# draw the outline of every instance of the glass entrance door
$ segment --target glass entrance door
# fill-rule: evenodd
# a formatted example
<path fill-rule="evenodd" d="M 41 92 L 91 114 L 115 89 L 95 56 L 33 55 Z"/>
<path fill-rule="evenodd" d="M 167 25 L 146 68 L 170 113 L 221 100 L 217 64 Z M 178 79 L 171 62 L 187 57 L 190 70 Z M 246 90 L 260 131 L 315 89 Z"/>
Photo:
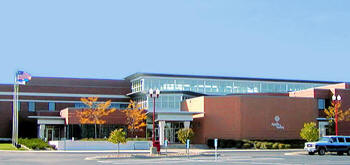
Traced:
<path fill-rule="evenodd" d="M 47 128 L 46 133 L 46 137 L 47 141 L 51 141 L 54 140 L 55 131 L 54 128 Z"/>

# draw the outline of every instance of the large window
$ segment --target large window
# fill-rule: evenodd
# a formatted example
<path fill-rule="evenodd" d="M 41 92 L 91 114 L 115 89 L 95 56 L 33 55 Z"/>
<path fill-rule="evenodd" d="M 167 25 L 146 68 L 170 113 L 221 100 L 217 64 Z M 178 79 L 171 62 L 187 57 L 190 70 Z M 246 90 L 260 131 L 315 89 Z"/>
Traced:
<path fill-rule="evenodd" d="M 31 112 L 35 112 L 35 103 L 33 102 L 28 102 L 28 111 Z"/>
<path fill-rule="evenodd" d="M 55 111 L 55 103 L 53 102 L 49 102 L 49 111 Z"/>
<path fill-rule="evenodd" d="M 232 93 L 284 93 L 316 87 L 321 86 L 326 84 L 304 83 L 298 82 L 268 81 L 246 80 L 241 80 L 213 79 L 189 78 L 177 78 L 155 77 L 146 77 L 148 78 L 138 79 L 132 82 L 132 92 L 148 91 L 150 88 L 154 89 L 158 89 L 162 91 L 189 91 L 212 95 L 224 95 Z"/>
<path fill-rule="evenodd" d="M 318 109 L 320 110 L 324 110 L 325 108 L 325 99 L 318 99 Z"/>

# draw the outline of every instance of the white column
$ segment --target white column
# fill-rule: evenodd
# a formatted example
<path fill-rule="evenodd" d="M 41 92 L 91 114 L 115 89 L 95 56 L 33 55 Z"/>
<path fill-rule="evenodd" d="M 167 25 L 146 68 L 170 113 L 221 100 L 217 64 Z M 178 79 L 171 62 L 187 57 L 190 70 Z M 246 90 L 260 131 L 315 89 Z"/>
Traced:
<path fill-rule="evenodd" d="M 165 125 L 165 121 L 159 121 L 159 137 L 160 145 L 164 145 L 164 133 Z"/>
<path fill-rule="evenodd" d="M 184 124 L 184 128 L 189 128 L 190 126 L 190 121 L 185 121 Z"/>
<path fill-rule="evenodd" d="M 45 138 L 45 125 L 44 124 L 40 124 L 39 129 L 39 138 L 44 140 Z"/>

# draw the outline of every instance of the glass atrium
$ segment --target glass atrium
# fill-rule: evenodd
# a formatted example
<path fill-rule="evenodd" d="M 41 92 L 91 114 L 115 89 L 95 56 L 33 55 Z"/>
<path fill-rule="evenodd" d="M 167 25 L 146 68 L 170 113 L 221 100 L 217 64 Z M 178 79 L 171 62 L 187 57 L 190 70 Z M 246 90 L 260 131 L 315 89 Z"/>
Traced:
<path fill-rule="evenodd" d="M 294 82 L 290 80 L 276 80 L 270 81 L 262 79 L 258 80 L 254 79 L 248 80 L 221 78 L 201 78 L 195 77 L 191 78 L 190 76 L 186 77 L 178 77 L 174 76 L 170 77 L 153 75 L 147 75 L 145 76 L 141 75 L 131 80 L 132 86 L 132 93 L 139 93 L 139 95 L 133 99 L 140 103 L 145 107 L 153 107 L 153 99 L 148 99 L 147 92 L 150 88 L 154 89 L 158 89 L 164 94 L 161 94 L 160 98 L 156 99 L 156 109 L 167 111 L 179 110 L 181 105 L 181 101 L 191 97 L 190 95 L 186 95 L 182 93 L 172 94 L 170 93 L 176 91 L 186 92 L 184 91 L 199 93 L 205 95 L 222 95 L 244 93 L 284 93 L 312 88 L 331 84 L 333 83 L 320 82 L 320 83 L 308 81 L 296 81 Z"/>

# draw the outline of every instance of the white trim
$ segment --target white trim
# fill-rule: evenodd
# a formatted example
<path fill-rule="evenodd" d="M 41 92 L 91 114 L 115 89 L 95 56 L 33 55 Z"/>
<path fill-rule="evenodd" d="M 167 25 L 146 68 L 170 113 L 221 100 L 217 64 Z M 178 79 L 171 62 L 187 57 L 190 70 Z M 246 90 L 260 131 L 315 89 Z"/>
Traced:
<path fill-rule="evenodd" d="M 92 97 L 109 98 L 131 98 L 125 95 L 112 95 L 94 94 L 79 94 L 61 93 L 41 93 L 23 92 L 19 92 L 19 95 L 22 96 L 47 96 L 64 97 Z M 11 92 L 0 92 L 0 95 L 8 95 L 12 96 L 14 94 Z"/>
<path fill-rule="evenodd" d="M 28 116 L 28 118 L 43 119 L 51 119 L 64 120 L 65 118 L 64 117 L 52 116 Z"/>
<path fill-rule="evenodd" d="M 68 101 L 64 100 L 34 100 L 22 99 L 18 101 L 23 102 L 48 102 L 63 103 L 83 103 L 80 101 L 70 101 L 66 100 Z M 14 100 L 10 99 L 0 99 L 0 102 L 11 102 Z M 110 102 L 113 103 L 128 104 L 130 103 L 128 102 Z M 102 102 L 98 102 L 96 103 L 100 103 Z"/>

